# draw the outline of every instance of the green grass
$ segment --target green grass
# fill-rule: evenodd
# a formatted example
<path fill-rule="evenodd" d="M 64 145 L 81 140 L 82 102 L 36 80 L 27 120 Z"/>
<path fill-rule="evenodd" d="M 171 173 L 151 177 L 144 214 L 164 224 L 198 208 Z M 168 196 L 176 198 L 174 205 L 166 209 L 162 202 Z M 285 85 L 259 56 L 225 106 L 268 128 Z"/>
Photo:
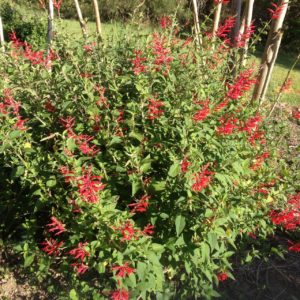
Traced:
<path fill-rule="evenodd" d="M 283 51 L 280 51 L 272 76 L 267 95 L 267 97 L 270 101 L 274 101 L 275 97 L 284 81 L 289 70 L 293 64 L 295 59 L 295 55 L 292 55 Z M 138 30 L 141 33 L 148 34 L 154 29 L 145 23 L 139 26 L 135 24 L 112 23 L 110 24 L 102 24 L 103 35 L 105 39 L 109 36 L 114 36 L 122 34 L 127 34 Z M 281 101 L 293 105 L 300 105 L 300 62 L 291 73 L 292 84 L 291 88 L 282 95 Z M 66 32 L 75 38 L 81 37 L 81 29 L 78 20 L 61 20 L 60 24 L 58 24 L 59 28 L 65 32 Z M 258 51 L 250 58 L 250 62 L 254 62 L 258 66 L 263 52 Z M 89 34 L 92 34 L 96 32 L 96 26 L 94 22 L 89 22 L 87 25 Z"/>

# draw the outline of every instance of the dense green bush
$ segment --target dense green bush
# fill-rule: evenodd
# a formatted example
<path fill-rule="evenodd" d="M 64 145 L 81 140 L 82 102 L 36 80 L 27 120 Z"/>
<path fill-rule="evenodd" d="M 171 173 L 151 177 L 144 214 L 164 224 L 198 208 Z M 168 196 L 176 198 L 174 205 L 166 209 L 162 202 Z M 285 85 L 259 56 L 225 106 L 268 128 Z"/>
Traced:
<path fill-rule="evenodd" d="M 8 40 L 9 34 L 12 32 L 16 32 L 17 36 L 23 41 L 26 41 L 33 45 L 37 45 L 42 47 L 45 43 L 46 31 L 47 33 L 45 18 L 42 18 L 40 12 L 33 13 L 28 11 L 28 9 L 25 9 L 25 6 L 21 6 L 14 4 L 10 1 L 5 1 L 0 2 L 0 14 L 2 18 L 4 29 L 5 39 Z"/>
<path fill-rule="evenodd" d="M 240 262 L 262 254 L 259 241 L 273 233 L 274 227 L 269 217 L 270 211 L 285 202 L 286 181 L 281 170 L 288 171 L 277 150 L 277 142 L 257 110 L 257 104 L 250 105 L 248 92 L 255 81 L 253 69 L 237 69 L 238 75 L 233 78 L 228 68 L 232 58 L 232 51 L 237 55 L 239 49 L 232 49 L 218 39 L 213 43 L 209 36 L 203 36 L 204 46 L 198 49 L 190 37 L 178 37 L 170 19 L 165 17 L 160 25 L 165 29 L 148 37 L 124 35 L 117 40 L 109 40 L 103 44 L 75 42 L 70 45 L 66 36 L 57 36 L 51 52 L 35 51 L 14 36 L 8 52 L 0 56 L 0 91 L 0 172 L 1 200 L 0 204 L 1 234 L 5 245 L 13 238 L 19 240 L 15 250 L 23 255 L 25 267 L 35 272 L 37 279 L 42 281 L 49 277 L 50 268 L 69 281 L 71 299 L 101 299 L 109 297 L 116 299 L 159 299 L 218 296 L 215 289 L 219 282 L 232 277 L 232 255 L 237 254 Z"/>

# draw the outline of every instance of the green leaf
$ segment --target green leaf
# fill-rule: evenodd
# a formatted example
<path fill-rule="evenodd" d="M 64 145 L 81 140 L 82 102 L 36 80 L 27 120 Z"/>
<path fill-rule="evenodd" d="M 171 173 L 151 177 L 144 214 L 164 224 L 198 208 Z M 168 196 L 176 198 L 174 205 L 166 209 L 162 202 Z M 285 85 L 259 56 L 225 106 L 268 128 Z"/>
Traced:
<path fill-rule="evenodd" d="M 181 216 L 183 215 L 178 215 L 175 220 L 176 230 L 177 236 L 179 236 L 183 230 L 186 224 L 185 217 Z"/>
<path fill-rule="evenodd" d="M 75 150 L 76 146 L 76 144 L 73 138 L 69 138 L 67 141 L 67 149 L 71 151 Z"/>
<path fill-rule="evenodd" d="M 141 281 L 144 281 L 146 269 L 147 269 L 147 264 L 146 264 L 143 262 L 139 262 L 138 261 L 137 266 L 136 272 L 138 276 Z"/>
<path fill-rule="evenodd" d="M 56 186 L 57 182 L 55 177 L 49 177 L 52 179 L 50 179 L 46 182 L 46 186 L 48 187 L 52 187 Z"/>
<path fill-rule="evenodd" d="M 79 299 L 75 290 L 73 289 L 72 289 L 69 294 L 69 296 L 71 300 L 78 300 Z"/>
<path fill-rule="evenodd" d="M 171 177 L 175 177 L 179 174 L 180 170 L 180 164 L 177 162 L 173 164 L 170 168 L 168 174 Z"/>
<path fill-rule="evenodd" d="M 137 192 L 137 191 L 141 189 L 142 185 L 140 180 L 137 178 L 136 177 L 132 183 L 132 196 L 134 196 Z"/>
<path fill-rule="evenodd" d="M 24 266 L 25 268 L 30 266 L 33 262 L 35 257 L 34 253 L 33 255 L 24 255 Z"/>
<path fill-rule="evenodd" d="M 145 137 L 141 134 L 136 132 L 131 132 L 129 135 L 129 137 L 136 139 L 141 142 L 144 138 Z"/>
<path fill-rule="evenodd" d="M 210 246 L 211 250 L 211 251 L 215 249 L 217 247 L 218 243 L 218 237 L 215 233 L 211 232 L 209 233 L 208 234 L 208 242 Z"/>
<path fill-rule="evenodd" d="M 21 131 L 17 130 L 13 130 L 15 131 L 11 131 L 9 134 L 9 137 L 12 139 L 14 139 L 20 136 L 21 135 Z"/>
<path fill-rule="evenodd" d="M 153 187 L 155 191 L 163 191 L 165 189 L 166 183 L 165 181 L 157 181 L 153 183 L 152 186 Z"/>

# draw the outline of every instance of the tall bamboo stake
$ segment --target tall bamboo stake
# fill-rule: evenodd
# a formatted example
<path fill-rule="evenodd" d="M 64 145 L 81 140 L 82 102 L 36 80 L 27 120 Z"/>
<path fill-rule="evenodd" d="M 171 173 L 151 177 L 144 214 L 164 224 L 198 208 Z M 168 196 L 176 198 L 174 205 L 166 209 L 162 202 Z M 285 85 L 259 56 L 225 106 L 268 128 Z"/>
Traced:
<path fill-rule="evenodd" d="M 271 77 L 275 62 L 277 57 L 281 42 L 283 33 L 282 30 L 283 22 L 285 18 L 289 4 L 289 0 L 281 0 L 278 6 L 282 8 L 278 12 L 278 17 L 272 21 L 272 22 L 267 41 L 262 58 L 262 59 L 258 76 L 258 82 L 255 87 L 252 101 L 256 100 L 260 100 L 260 103 L 264 100 Z"/>
<path fill-rule="evenodd" d="M 49 51 L 50 50 L 53 37 L 53 25 L 54 13 L 53 0 L 49 0 L 48 15 L 48 22 L 47 37 L 48 53 Z"/>
<path fill-rule="evenodd" d="M 219 1 L 216 6 L 214 14 L 213 29 L 213 37 L 215 36 L 217 31 L 218 31 L 220 20 L 222 8 L 222 1 Z"/>
<path fill-rule="evenodd" d="M 245 15 L 245 20 L 243 20 L 241 28 L 243 28 L 243 34 L 247 29 L 249 30 L 252 23 L 253 12 L 254 2 L 256 0 L 247 0 L 244 17 Z M 246 38 L 244 47 L 242 51 L 241 59 L 241 63 L 244 67 L 246 63 L 246 62 L 249 44 L 249 40 L 250 39 Z"/>
<path fill-rule="evenodd" d="M 98 2 L 97 0 L 93 0 L 94 8 L 95 13 L 96 21 L 97 34 L 98 34 L 101 39 L 102 37 L 102 31 L 101 24 L 100 15 L 99 11 Z"/>
<path fill-rule="evenodd" d="M 80 6 L 78 0 L 74 0 L 75 4 L 78 17 L 79 21 L 83 36 L 86 40 L 87 37 L 87 29 L 86 24 L 83 18 Z"/>
<path fill-rule="evenodd" d="M 0 47 L 4 53 L 5 49 L 4 44 L 4 37 L 3 28 L 2 19 L 0 15 Z"/>
<path fill-rule="evenodd" d="M 203 45 L 202 44 L 202 39 L 200 33 L 200 27 L 199 18 L 198 9 L 197 0 L 193 0 L 194 15 L 195 31 L 197 41 L 199 46 Z"/>

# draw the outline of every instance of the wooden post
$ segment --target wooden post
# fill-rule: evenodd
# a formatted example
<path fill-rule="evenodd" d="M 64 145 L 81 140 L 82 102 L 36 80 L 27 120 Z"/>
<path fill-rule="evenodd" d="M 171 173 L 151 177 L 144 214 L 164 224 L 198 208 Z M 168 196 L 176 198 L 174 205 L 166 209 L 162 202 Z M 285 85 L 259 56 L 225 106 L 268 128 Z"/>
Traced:
<path fill-rule="evenodd" d="M 49 51 L 50 50 L 53 37 L 53 25 L 54 13 L 53 0 L 49 0 L 48 15 L 48 22 L 47 37 L 48 53 Z"/>
<path fill-rule="evenodd" d="M 83 36 L 86 40 L 87 37 L 87 29 L 86 24 L 83 18 L 80 6 L 78 0 L 74 0 L 75 4 L 78 17 L 79 21 Z"/>
<path fill-rule="evenodd" d="M 220 20 L 222 8 L 222 1 L 219 1 L 216 6 L 214 14 L 213 31 L 213 37 L 215 36 L 217 31 L 218 31 Z"/>
<path fill-rule="evenodd" d="M 272 21 L 272 22 L 267 41 L 262 58 L 260 69 L 258 75 L 258 81 L 255 87 L 253 95 L 252 101 L 256 100 L 260 100 L 260 103 L 264 100 L 271 77 L 275 62 L 277 57 L 281 42 L 283 33 L 282 30 L 283 22 L 285 18 L 289 4 L 289 0 L 281 0 L 278 5 L 280 9 L 278 13 L 278 17 Z"/>
<path fill-rule="evenodd" d="M 232 3 L 232 14 L 235 18 L 235 24 L 232 31 L 231 36 L 231 42 L 233 46 L 236 46 L 237 44 L 240 31 L 241 23 L 241 16 L 242 0 L 233 0 Z"/>
<path fill-rule="evenodd" d="M 245 31 L 245 29 L 250 29 L 250 27 L 252 23 L 253 12 L 254 2 L 256 0 L 247 0 L 245 11 L 245 19 L 243 20 L 243 24 L 242 24 L 240 33 L 244 33 Z M 246 39 L 245 42 L 244 49 L 243 47 L 241 58 L 241 65 L 245 67 L 247 56 L 249 43 L 249 39 Z"/>
<path fill-rule="evenodd" d="M 200 29 L 199 18 L 198 9 L 197 0 L 193 0 L 194 15 L 195 31 L 197 41 L 199 46 L 203 45 L 202 44 L 202 39 L 200 35 Z"/>
<path fill-rule="evenodd" d="M 100 16 L 98 4 L 98 1 L 97 0 L 93 0 L 95 14 L 96 22 L 97 34 L 98 34 L 101 39 L 102 37 L 102 32 Z"/>
<path fill-rule="evenodd" d="M 3 28 L 2 19 L 0 15 L 0 47 L 4 53 L 5 49 L 4 44 L 4 37 Z"/>

